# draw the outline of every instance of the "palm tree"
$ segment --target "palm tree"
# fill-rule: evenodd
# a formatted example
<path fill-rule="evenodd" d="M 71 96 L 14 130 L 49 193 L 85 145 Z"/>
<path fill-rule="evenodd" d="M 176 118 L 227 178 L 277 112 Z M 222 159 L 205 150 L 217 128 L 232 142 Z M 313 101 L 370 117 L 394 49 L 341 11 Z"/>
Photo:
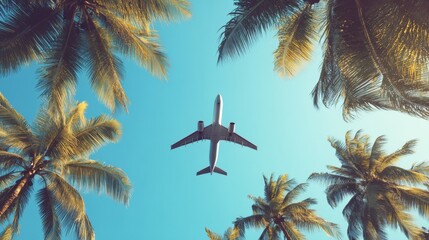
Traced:
<path fill-rule="evenodd" d="M 16 69 L 20 66 L 36 60 L 42 63 L 38 85 L 42 93 L 49 101 L 49 107 L 53 112 L 58 111 L 75 90 L 79 70 L 86 69 L 92 86 L 102 101 L 113 111 L 118 105 L 126 109 L 127 98 L 122 86 L 123 62 L 116 56 L 116 52 L 134 58 L 151 73 L 159 77 L 166 77 L 167 60 L 157 40 L 157 35 L 150 25 L 155 20 L 173 20 L 177 18 L 190 15 L 187 0 L 109 0 L 105 1 L 93 0 L 2 0 L 0 4 L 0 67 L 0 74 L 6 74 Z"/>
<path fill-rule="evenodd" d="M 413 216 L 406 211 L 412 209 L 417 209 L 419 213 L 425 217 L 429 217 L 429 192 L 417 187 L 428 182 L 429 165 L 426 163 L 414 164 L 409 170 L 393 165 L 403 156 L 413 153 L 412 149 L 416 143 L 416 140 L 409 141 L 398 150 L 390 154 L 385 153 L 382 148 L 386 140 L 384 136 L 378 137 L 371 147 L 368 137 L 358 131 L 353 138 L 349 131 L 346 135 L 345 143 L 332 139 L 328 140 L 336 150 L 337 156 L 341 163 L 341 167 L 327 166 L 331 173 L 313 173 L 309 178 L 324 182 L 329 185 L 326 190 L 328 203 L 335 208 L 345 197 L 352 196 L 342 211 L 348 223 L 348 235 L 349 239 L 355 240 L 362 236 L 366 239 L 386 239 L 385 226 L 398 227 L 410 239 L 420 239 L 424 231 L 413 224 Z"/>
<path fill-rule="evenodd" d="M 281 238 L 279 234 L 283 234 L 285 239 L 292 240 L 306 239 L 299 230 L 301 229 L 313 231 L 316 228 L 321 228 L 328 235 L 338 238 L 340 235 L 336 224 L 328 222 L 316 214 L 314 210 L 309 208 L 311 205 L 316 204 L 316 200 L 311 197 L 299 202 L 294 202 L 295 198 L 306 189 L 307 185 L 306 183 L 296 185 L 293 179 L 289 180 L 286 174 L 278 177 L 277 181 L 274 181 L 272 174 L 269 180 L 264 176 L 264 181 L 265 185 L 264 190 L 265 198 L 249 196 L 254 202 L 252 206 L 253 214 L 247 217 L 238 217 L 234 223 L 235 227 L 240 230 L 240 235 L 244 237 L 245 229 L 249 227 L 260 228 L 264 229 L 259 239 L 268 240 L 276 240 Z"/>
<path fill-rule="evenodd" d="M 62 228 L 75 231 L 78 239 L 94 239 L 94 232 L 89 219 L 85 211 L 84 201 L 76 188 L 107 194 L 115 200 L 124 204 L 128 204 L 130 198 L 131 184 L 125 173 L 117 167 L 105 165 L 89 158 L 89 154 L 106 143 L 117 140 L 120 134 L 120 126 L 118 122 L 105 116 L 100 116 L 93 119 L 85 120 L 84 113 L 87 105 L 83 102 L 70 109 L 62 118 L 52 117 L 46 109 L 41 110 L 36 119 L 35 123 L 32 128 L 19 113 L 15 111 L 1 93 L 0 95 L 0 223 L 12 220 L 2 235 L 6 239 L 18 230 L 19 220 L 28 201 L 36 179 L 40 180 L 40 188 L 36 195 L 44 231 L 45 239 L 61 239 Z"/>
<path fill-rule="evenodd" d="M 234 228 L 228 228 L 226 232 L 224 233 L 223 237 L 211 231 L 207 228 L 205 228 L 205 230 L 209 239 L 210 240 L 239 240 L 243 238 L 240 236 L 240 232 L 238 229 Z"/>
<path fill-rule="evenodd" d="M 346 119 L 353 116 L 352 111 L 378 109 L 392 109 L 423 117 L 429 117 L 429 87 L 428 83 L 429 43 L 426 38 L 429 33 L 428 17 L 426 13 L 429 3 L 424 0 L 382 0 L 376 1 L 366 0 L 287 0 L 235 0 L 236 7 L 230 14 L 232 18 L 224 27 L 219 48 L 219 61 L 241 54 L 252 44 L 261 33 L 276 27 L 279 44 L 274 53 L 276 71 L 283 75 L 295 75 L 302 63 L 310 58 L 313 46 L 320 33 L 322 33 L 324 56 L 319 80 L 313 91 L 314 104 L 317 108 L 321 102 L 328 107 L 343 99 L 343 114 Z"/>

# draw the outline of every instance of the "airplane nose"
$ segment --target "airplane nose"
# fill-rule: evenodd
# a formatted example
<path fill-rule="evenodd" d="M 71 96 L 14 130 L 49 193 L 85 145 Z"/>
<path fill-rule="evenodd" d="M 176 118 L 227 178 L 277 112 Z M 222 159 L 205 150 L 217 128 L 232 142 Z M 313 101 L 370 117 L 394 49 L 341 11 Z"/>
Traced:
<path fill-rule="evenodd" d="M 216 98 L 217 103 L 218 102 L 221 102 L 222 101 L 222 97 L 219 93 Z"/>

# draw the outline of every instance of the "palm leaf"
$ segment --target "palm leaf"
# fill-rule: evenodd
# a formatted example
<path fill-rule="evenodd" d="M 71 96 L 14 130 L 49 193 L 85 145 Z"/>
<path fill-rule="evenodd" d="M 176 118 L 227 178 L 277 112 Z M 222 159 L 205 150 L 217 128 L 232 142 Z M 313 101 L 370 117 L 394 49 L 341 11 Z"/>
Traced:
<path fill-rule="evenodd" d="M 235 55 L 239 55 L 243 53 L 249 45 L 251 45 L 256 39 L 257 35 L 265 31 L 270 27 L 277 23 L 280 18 L 293 14 L 295 10 L 299 7 L 299 1 L 283 0 L 274 1 L 268 0 L 237 0 L 233 3 L 236 5 L 236 9 L 231 12 L 232 19 L 224 26 L 224 30 L 221 36 L 222 40 L 218 48 L 219 55 L 218 62 L 222 61 L 227 56 L 231 57 Z"/>
<path fill-rule="evenodd" d="M 112 45 L 110 36 L 107 34 L 106 30 L 86 14 L 88 27 L 86 34 L 86 41 L 88 42 L 87 57 L 89 60 L 89 73 L 91 81 L 91 84 L 101 100 L 113 111 L 118 103 L 119 104 L 126 109 L 127 98 L 121 84 L 122 74 L 122 62 L 117 57 L 112 54 Z"/>
<path fill-rule="evenodd" d="M 253 228 L 260 228 L 264 227 L 269 224 L 265 221 L 264 215 L 258 214 L 260 215 L 253 215 L 246 217 L 241 217 L 237 218 L 234 222 L 234 227 L 240 230 L 240 235 L 242 235 L 243 236 L 245 232 L 245 229 L 250 227 Z"/>
<path fill-rule="evenodd" d="M 301 183 L 303 184 L 299 184 L 292 189 L 288 192 L 286 194 L 283 200 L 283 204 L 288 204 L 292 202 L 298 195 L 305 191 L 308 186 L 308 184 L 306 183 Z"/>
<path fill-rule="evenodd" d="M 80 188 L 92 190 L 99 193 L 105 193 L 114 199 L 124 204 L 128 204 L 131 194 L 131 184 L 128 178 L 123 171 L 118 168 L 104 165 L 92 160 L 78 160 L 76 161 L 72 161 L 65 163 L 63 167 L 65 176 L 74 184 L 75 184 Z"/>
<path fill-rule="evenodd" d="M 18 168 L 25 168 L 27 165 L 27 161 L 24 159 L 23 159 L 21 155 L 0 150 L 0 164 L 1 170 L 12 170 Z"/>
<path fill-rule="evenodd" d="M 211 231 L 207 228 L 205 228 L 206 233 L 210 240 L 220 240 L 222 239 L 221 236 Z"/>
<path fill-rule="evenodd" d="M 15 172 L 10 172 L 5 174 L 1 176 L 0 177 L 0 189 L 4 189 L 18 177 L 18 174 Z"/>
<path fill-rule="evenodd" d="M 160 77 L 166 77 L 166 68 L 168 65 L 165 54 L 161 50 L 160 45 L 156 42 L 157 36 L 153 33 L 142 31 L 138 31 L 130 22 L 120 19 L 115 15 L 110 12 L 102 9 L 101 12 L 105 25 L 115 38 L 117 44 L 121 52 L 126 55 L 136 58 L 139 62 L 142 65 L 153 74 Z"/>
<path fill-rule="evenodd" d="M 78 238 L 84 240 L 90 240 L 94 239 L 94 234 L 93 229 L 89 221 L 85 211 L 85 206 L 82 198 L 76 189 L 73 188 L 67 181 L 57 174 L 50 172 L 43 172 L 42 175 L 47 179 L 49 183 L 49 187 L 52 194 L 52 200 L 55 202 L 56 208 L 55 208 L 57 215 L 61 221 L 67 232 L 74 229 Z"/>
<path fill-rule="evenodd" d="M 55 204 L 55 200 L 53 194 L 48 186 L 46 186 L 38 191 L 37 195 L 37 199 L 39 208 L 39 212 L 41 216 L 45 239 L 61 239 L 61 231 L 60 220 L 56 213 Z"/>
<path fill-rule="evenodd" d="M 75 130 L 74 135 L 75 136 L 77 143 L 76 150 L 77 148 L 81 157 L 99 148 L 108 141 L 116 141 L 121 134 L 120 124 L 116 120 L 110 119 L 104 116 L 99 116 L 99 117 L 92 119 L 83 125 L 79 128 Z"/>
<path fill-rule="evenodd" d="M 70 96 L 74 94 L 77 81 L 77 73 L 82 67 L 83 59 L 81 49 L 82 49 L 81 42 L 82 44 L 81 34 L 79 34 L 79 30 L 75 25 L 74 21 L 65 20 L 64 24 L 58 30 L 60 33 L 54 44 L 50 48 L 44 61 L 45 64 L 41 71 L 41 77 L 39 81 L 38 86 L 42 91 L 43 96 L 47 97 L 49 109 L 52 114 L 61 116 L 61 113 L 68 96 Z"/>
<path fill-rule="evenodd" d="M 316 33 L 315 29 L 317 25 L 315 17 L 316 12 L 309 3 L 306 3 L 301 11 L 291 15 L 286 18 L 281 20 L 280 27 L 277 34 L 279 41 L 279 45 L 277 49 L 274 53 L 275 63 L 275 70 L 283 77 L 284 75 L 291 76 L 295 75 L 304 61 L 308 61 L 312 52 L 313 42 L 316 38 Z"/>
<path fill-rule="evenodd" d="M 15 231 L 12 225 L 8 225 L 0 234 L 0 240 L 11 240 L 13 239 L 14 231 Z"/>
<path fill-rule="evenodd" d="M 12 71 L 17 69 L 20 65 L 29 63 L 34 60 L 38 59 L 42 56 L 44 48 L 56 39 L 56 34 L 55 29 L 60 19 L 59 10 L 33 3 L 26 6 L 21 5 L 12 12 L 7 18 L 0 21 L 0 54 L 3 58 L 0 58 L 0 74 L 7 74 Z"/>
<path fill-rule="evenodd" d="M 388 181 L 400 184 L 410 184 L 412 185 L 417 184 L 421 184 L 429 181 L 429 177 L 427 175 L 414 171 L 404 169 L 399 167 L 393 166 L 387 166 L 379 175 L 379 176 Z"/>

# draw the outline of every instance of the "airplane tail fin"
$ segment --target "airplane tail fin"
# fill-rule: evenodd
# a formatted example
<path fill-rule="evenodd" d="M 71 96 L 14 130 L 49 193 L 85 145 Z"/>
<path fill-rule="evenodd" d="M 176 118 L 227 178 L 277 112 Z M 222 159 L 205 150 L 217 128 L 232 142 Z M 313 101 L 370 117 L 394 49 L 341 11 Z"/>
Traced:
<path fill-rule="evenodd" d="M 210 167 L 211 166 L 207 167 L 199 171 L 198 171 L 196 175 L 198 176 L 199 175 L 210 173 Z M 215 167 L 213 171 L 219 174 L 225 175 L 226 176 L 227 174 L 228 173 L 223 170 L 217 167 Z"/>
<path fill-rule="evenodd" d="M 199 175 L 210 173 L 210 167 L 211 166 L 207 167 L 201 170 L 196 173 L 197 177 Z"/>
<path fill-rule="evenodd" d="M 225 175 L 226 176 L 227 176 L 227 172 L 226 172 L 223 170 L 217 167 L 215 167 L 214 172 Z"/>

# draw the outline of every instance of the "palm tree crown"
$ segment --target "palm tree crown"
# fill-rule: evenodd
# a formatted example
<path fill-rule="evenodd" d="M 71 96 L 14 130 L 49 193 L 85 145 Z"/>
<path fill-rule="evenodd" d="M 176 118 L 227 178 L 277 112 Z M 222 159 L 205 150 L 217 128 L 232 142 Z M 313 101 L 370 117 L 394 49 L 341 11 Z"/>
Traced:
<path fill-rule="evenodd" d="M 131 188 L 131 184 L 125 173 L 118 168 L 102 164 L 94 160 L 89 160 L 89 154 L 107 142 L 114 141 L 120 136 L 120 126 L 118 122 L 105 116 L 100 116 L 93 119 L 86 120 L 84 114 L 86 103 L 79 103 L 61 118 L 51 116 L 46 108 L 40 112 L 33 127 L 29 125 L 21 115 L 15 111 L 5 98 L 0 93 L 0 224 L 10 220 L 10 224 L 4 229 L 0 239 L 7 239 L 17 232 L 19 220 L 28 201 L 36 178 L 41 182 L 36 185 L 41 187 L 36 194 L 44 231 L 45 239 L 61 239 L 63 227 L 68 232 L 73 229 L 78 239 L 87 240 L 94 239 L 94 232 L 89 219 L 85 211 L 84 201 L 75 187 L 82 189 L 103 193 L 124 204 L 128 204 Z"/>
<path fill-rule="evenodd" d="M 425 163 L 415 164 L 409 170 L 394 165 L 401 157 L 413 153 L 412 149 L 416 142 L 415 140 L 409 141 L 400 149 L 390 154 L 386 154 L 382 149 L 385 140 L 383 136 L 378 137 L 371 147 L 368 137 L 363 135 L 358 131 L 353 138 L 348 131 L 345 144 L 330 138 L 331 145 L 336 149 L 336 153 L 341 163 L 341 167 L 327 166 L 332 173 L 314 173 L 309 177 L 329 184 L 326 190 L 328 203 L 335 208 L 346 196 L 352 196 L 344 208 L 343 213 L 348 222 L 348 238 L 354 240 L 359 239 L 362 235 L 365 240 L 386 239 L 385 226 L 399 227 L 404 234 L 410 239 L 421 239 L 424 232 L 413 224 L 413 217 L 405 211 L 412 209 L 417 209 L 419 213 L 425 217 L 429 217 L 429 192 L 415 186 L 428 183 L 429 166 Z"/>
<path fill-rule="evenodd" d="M 429 8 L 429 3 L 424 0 L 377 0 L 326 0 L 322 1 L 308 0 L 235 0 L 236 9 L 230 13 L 232 18 L 224 27 L 219 48 L 219 61 L 243 53 L 256 39 L 259 34 L 273 27 L 277 28 L 279 44 L 274 53 L 276 70 L 282 75 L 295 75 L 302 63 L 310 58 L 313 45 L 322 32 L 324 56 L 319 80 L 313 91 L 314 104 L 317 107 L 321 101 L 325 106 L 330 106 L 343 99 L 343 114 L 346 119 L 353 116 L 352 111 L 375 109 L 392 109 L 405 112 L 425 118 L 429 117 L 429 86 L 428 82 L 429 44 L 426 37 L 429 33 L 428 16 L 425 10 Z"/>
<path fill-rule="evenodd" d="M 240 236 L 240 232 L 238 229 L 234 228 L 228 228 L 226 232 L 224 233 L 223 237 L 211 231 L 207 228 L 205 230 L 209 239 L 210 240 L 237 240 L 244 239 Z"/>
<path fill-rule="evenodd" d="M 253 214 L 250 216 L 237 218 L 234 223 L 235 227 L 240 230 L 240 235 L 244 236 L 245 229 L 249 227 L 264 228 L 264 229 L 259 239 L 268 240 L 274 240 L 281 239 L 280 234 L 283 234 L 286 239 L 291 240 L 295 240 L 306 239 L 298 229 L 313 230 L 316 228 L 320 228 L 324 230 L 326 234 L 330 236 L 339 237 L 338 228 L 336 224 L 331 223 L 316 215 L 315 211 L 308 207 L 316 203 L 316 199 L 308 198 L 299 202 L 294 202 L 296 197 L 305 190 L 308 184 L 295 184 L 294 180 L 288 180 L 287 175 L 282 175 L 275 181 L 272 174 L 269 180 L 264 176 L 264 198 L 249 196 L 254 202 L 252 206 Z"/>
<path fill-rule="evenodd" d="M 150 25 L 155 19 L 172 20 L 176 18 L 189 15 L 187 0 L 105 0 L 3 0 L 0 5 L 0 74 L 6 74 L 16 69 L 23 64 L 27 64 L 35 60 L 41 61 L 42 65 L 38 86 L 49 101 L 49 106 L 53 112 L 58 111 L 74 91 L 79 70 L 86 69 L 92 86 L 100 98 L 113 111 L 118 105 L 126 108 L 127 98 L 122 86 L 123 65 L 120 59 L 116 56 L 115 52 L 134 58 L 149 71 L 156 76 L 165 77 L 167 63 L 165 55 L 157 41 L 157 35 Z"/>

